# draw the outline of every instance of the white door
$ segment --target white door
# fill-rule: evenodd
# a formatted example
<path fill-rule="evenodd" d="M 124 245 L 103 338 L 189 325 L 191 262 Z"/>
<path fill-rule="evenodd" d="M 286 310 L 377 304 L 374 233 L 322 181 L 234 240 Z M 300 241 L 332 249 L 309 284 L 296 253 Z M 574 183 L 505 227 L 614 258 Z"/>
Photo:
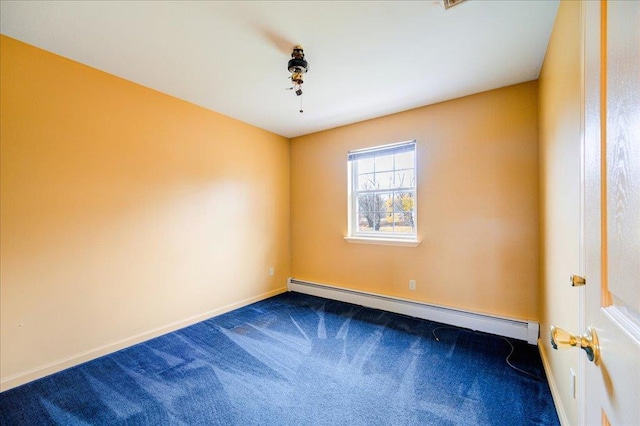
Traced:
<path fill-rule="evenodd" d="M 584 154 L 585 270 L 586 274 L 584 324 L 596 330 L 601 353 L 595 363 L 583 356 L 584 388 L 583 423 L 587 425 L 606 425 L 633 426 L 640 425 L 640 0 L 605 1 L 585 1 L 585 137 Z"/>

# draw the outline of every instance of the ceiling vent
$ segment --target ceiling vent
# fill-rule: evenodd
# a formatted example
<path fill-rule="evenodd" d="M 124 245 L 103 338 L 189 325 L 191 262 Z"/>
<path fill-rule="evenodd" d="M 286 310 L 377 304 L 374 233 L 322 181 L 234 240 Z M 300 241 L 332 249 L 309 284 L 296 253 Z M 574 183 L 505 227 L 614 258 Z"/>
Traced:
<path fill-rule="evenodd" d="M 466 1 L 467 0 L 442 0 L 445 10 L 451 8 L 460 4 Z"/>

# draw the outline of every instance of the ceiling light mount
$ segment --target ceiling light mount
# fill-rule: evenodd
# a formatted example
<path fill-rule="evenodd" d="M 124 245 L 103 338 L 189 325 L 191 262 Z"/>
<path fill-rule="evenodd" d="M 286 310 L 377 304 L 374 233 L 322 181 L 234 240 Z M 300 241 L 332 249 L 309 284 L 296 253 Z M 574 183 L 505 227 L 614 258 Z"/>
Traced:
<path fill-rule="evenodd" d="M 446 10 L 453 7 L 458 5 L 466 1 L 467 0 L 442 0 L 442 3 L 445 9 Z"/>
<path fill-rule="evenodd" d="M 304 51 L 301 45 L 294 46 L 291 54 L 291 58 L 288 62 L 288 70 L 291 74 L 290 78 L 293 84 L 293 86 L 287 90 L 294 90 L 297 96 L 301 96 L 303 92 L 302 91 L 301 86 L 304 82 L 302 77 L 308 72 L 308 63 L 305 59 Z M 304 112 L 303 111 L 301 106 L 300 113 Z"/>

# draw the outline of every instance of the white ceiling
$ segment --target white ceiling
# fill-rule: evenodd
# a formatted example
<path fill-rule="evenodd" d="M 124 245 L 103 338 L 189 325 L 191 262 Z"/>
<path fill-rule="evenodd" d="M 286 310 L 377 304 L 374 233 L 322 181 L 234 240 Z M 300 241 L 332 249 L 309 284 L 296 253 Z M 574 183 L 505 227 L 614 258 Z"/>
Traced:
<path fill-rule="evenodd" d="M 543 61 L 559 0 L 470 0 L 446 11 L 439 1 L 127 1 L 2 1 L 0 5 L 0 29 L 3 34 L 132 81 L 287 137 L 293 137 L 492 89 L 537 79 Z M 309 64 L 302 95 L 304 114 L 299 113 L 299 97 L 284 88 L 290 86 L 287 64 L 293 44 L 302 44 Z"/>

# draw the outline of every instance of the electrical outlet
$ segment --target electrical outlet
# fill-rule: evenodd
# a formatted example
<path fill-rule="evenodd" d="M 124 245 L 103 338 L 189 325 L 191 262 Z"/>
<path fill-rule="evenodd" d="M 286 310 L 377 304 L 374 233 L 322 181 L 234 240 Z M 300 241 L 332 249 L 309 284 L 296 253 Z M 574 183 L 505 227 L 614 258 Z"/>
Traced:
<path fill-rule="evenodd" d="M 570 369 L 569 382 L 569 386 L 570 394 L 573 399 L 576 399 L 576 376 L 574 371 L 571 367 Z"/>
<path fill-rule="evenodd" d="M 269 276 L 274 276 L 274 267 L 270 267 L 269 270 Z"/>
<path fill-rule="evenodd" d="M 416 288 L 416 281 L 414 280 L 409 280 L 409 289 L 411 290 L 415 290 Z"/>

